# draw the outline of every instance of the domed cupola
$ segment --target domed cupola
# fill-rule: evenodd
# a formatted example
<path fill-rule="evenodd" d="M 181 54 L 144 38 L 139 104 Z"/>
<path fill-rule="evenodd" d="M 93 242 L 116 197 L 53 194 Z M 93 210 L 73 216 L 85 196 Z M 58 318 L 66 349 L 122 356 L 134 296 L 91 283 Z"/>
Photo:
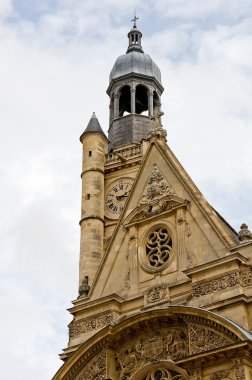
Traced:
<path fill-rule="evenodd" d="M 109 130 L 110 150 L 116 147 L 127 144 L 138 143 L 143 139 L 147 138 L 148 133 L 153 127 L 153 114 L 160 111 L 161 104 L 160 99 L 163 89 L 161 82 L 161 73 L 159 68 L 148 54 L 144 53 L 141 44 L 142 34 L 135 24 L 138 18 L 134 17 L 134 25 L 128 34 L 129 43 L 128 48 L 125 54 L 118 57 L 111 71 L 109 79 L 109 85 L 107 92 L 110 97 L 110 126 Z"/>

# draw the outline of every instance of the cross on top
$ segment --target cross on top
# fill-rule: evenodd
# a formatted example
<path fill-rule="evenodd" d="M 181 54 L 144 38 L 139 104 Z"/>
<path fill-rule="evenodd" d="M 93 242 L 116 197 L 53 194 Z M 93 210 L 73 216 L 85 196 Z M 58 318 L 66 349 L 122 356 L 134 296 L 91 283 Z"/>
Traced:
<path fill-rule="evenodd" d="M 133 27 L 136 28 L 137 26 L 136 27 L 136 22 L 139 18 L 140 17 L 136 17 L 136 13 L 134 11 L 134 18 L 130 21 L 135 23 L 134 24 Z"/>

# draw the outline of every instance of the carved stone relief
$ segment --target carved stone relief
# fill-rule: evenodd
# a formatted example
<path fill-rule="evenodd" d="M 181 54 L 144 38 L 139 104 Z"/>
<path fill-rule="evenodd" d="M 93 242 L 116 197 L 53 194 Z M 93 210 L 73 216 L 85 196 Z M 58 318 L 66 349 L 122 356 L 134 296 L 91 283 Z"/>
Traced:
<path fill-rule="evenodd" d="M 130 271 L 129 269 L 124 279 L 124 283 L 123 286 L 125 289 L 129 289 L 130 287 Z"/>
<path fill-rule="evenodd" d="M 146 292 L 145 293 L 144 297 L 145 305 L 148 305 L 169 299 L 169 289 L 167 285 L 161 285 L 153 287 Z"/>
<path fill-rule="evenodd" d="M 115 312 L 104 312 L 106 313 L 101 313 L 91 317 L 86 318 L 77 322 L 71 322 L 69 326 L 69 336 L 72 337 L 78 336 L 80 334 L 89 332 L 103 328 L 105 326 L 115 323 L 118 319 L 118 314 Z"/>
<path fill-rule="evenodd" d="M 165 129 L 159 126 L 156 128 L 151 130 L 148 134 L 148 138 L 152 138 L 163 139 L 166 141 L 167 133 Z"/>
<path fill-rule="evenodd" d="M 140 204 L 148 204 L 149 206 L 149 211 L 154 211 L 155 208 L 159 208 L 160 206 L 158 202 L 154 201 L 159 200 L 163 197 L 167 195 L 171 195 L 175 194 L 175 192 L 172 188 L 170 184 L 164 178 L 159 169 L 156 163 L 155 165 L 154 163 L 152 172 L 148 180 L 148 182 L 140 201 Z"/>
<path fill-rule="evenodd" d="M 235 271 L 228 273 L 223 276 L 216 277 L 211 280 L 203 281 L 194 285 L 193 284 L 192 293 L 193 297 L 198 297 L 213 293 L 222 290 L 233 287 L 239 283 L 242 287 L 247 287 L 252 285 L 252 269 L 246 269 L 239 273 L 239 271 Z"/>
<path fill-rule="evenodd" d="M 105 380 L 106 372 L 106 352 L 102 352 L 101 354 L 97 356 L 86 365 L 81 372 L 76 378 L 76 380 Z"/>
<path fill-rule="evenodd" d="M 252 270 L 250 269 L 246 270 L 245 270 L 240 273 L 240 282 L 241 286 L 246 287 L 251 286 L 252 284 Z"/>
<path fill-rule="evenodd" d="M 195 354 L 218 348 L 232 343 L 232 340 L 220 334 L 215 331 L 204 326 L 199 325 L 195 324 L 189 324 L 190 350 L 190 354 Z"/>
<path fill-rule="evenodd" d="M 161 331 L 150 333 L 132 341 L 117 352 L 117 359 L 119 370 L 119 380 L 127 380 L 131 374 L 135 372 L 135 370 L 147 362 L 154 361 L 161 359 L 170 359 L 175 360 L 187 356 L 189 352 L 189 348 L 187 328 L 173 328 L 169 329 L 164 329 Z"/>

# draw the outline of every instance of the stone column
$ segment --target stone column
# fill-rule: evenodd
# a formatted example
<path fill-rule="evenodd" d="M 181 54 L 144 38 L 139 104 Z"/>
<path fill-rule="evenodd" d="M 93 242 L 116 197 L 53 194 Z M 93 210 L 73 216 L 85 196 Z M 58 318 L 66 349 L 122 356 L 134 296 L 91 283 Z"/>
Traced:
<path fill-rule="evenodd" d="M 119 117 L 119 95 L 115 95 L 114 98 L 114 117 L 115 119 Z"/>
<path fill-rule="evenodd" d="M 152 91 L 149 90 L 148 97 L 148 104 L 149 112 L 149 116 L 153 116 L 153 95 Z"/>
<path fill-rule="evenodd" d="M 132 114 L 135 113 L 135 94 L 136 92 L 135 88 L 131 88 L 131 112 Z"/>

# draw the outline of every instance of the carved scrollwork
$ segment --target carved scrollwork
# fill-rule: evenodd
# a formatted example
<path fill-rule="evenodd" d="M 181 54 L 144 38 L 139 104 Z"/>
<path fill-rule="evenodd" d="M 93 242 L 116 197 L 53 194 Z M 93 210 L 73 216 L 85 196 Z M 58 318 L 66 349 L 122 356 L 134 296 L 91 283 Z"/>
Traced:
<path fill-rule="evenodd" d="M 229 288 L 239 284 L 243 287 L 247 287 L 252 285 L 252 271 L 250 268 L 239 272 L 235 271 L 228 273 L 223 276 L 216 277 L 211 280 L 204 281 L 193 285 L 192 292 L 193 297 L 199 297 Z"/>
<path fill-rule="evenodd" d="M 202 282 L 193 286 L 192 293 L 193 297 L 198 297 L 218 291 L 223 290 L 227 288 L 235 286 L 239 281 L 239 275 L 237 271 L 236 271 L 228 273 L 224 276 L 218 277 L 211 280 Z"/>
<path fill-rule="evenodd" d="M 109 325 L 115 323 L 118 319 L 118 314 L 114 312 L 108 312 L 104 313 L 98 314 L 95 316 L 89 317 L 84 319 L 77 322 L 71 322 L 69 326 L 69 336 L 72 337 L 78 336 L 80 334 L 90 332 L 94 330 L 97 330 L 104 327 L 104 326 Z"/>
<path fill-rule="evenodd" d="M 246 287 L 247 287 L 252 285 L 252 273 L 251 269 L 247 269 L 249 270 L 245 270 L 241 272 L 240 277 L 240 282 L 241 286 Z"/>

